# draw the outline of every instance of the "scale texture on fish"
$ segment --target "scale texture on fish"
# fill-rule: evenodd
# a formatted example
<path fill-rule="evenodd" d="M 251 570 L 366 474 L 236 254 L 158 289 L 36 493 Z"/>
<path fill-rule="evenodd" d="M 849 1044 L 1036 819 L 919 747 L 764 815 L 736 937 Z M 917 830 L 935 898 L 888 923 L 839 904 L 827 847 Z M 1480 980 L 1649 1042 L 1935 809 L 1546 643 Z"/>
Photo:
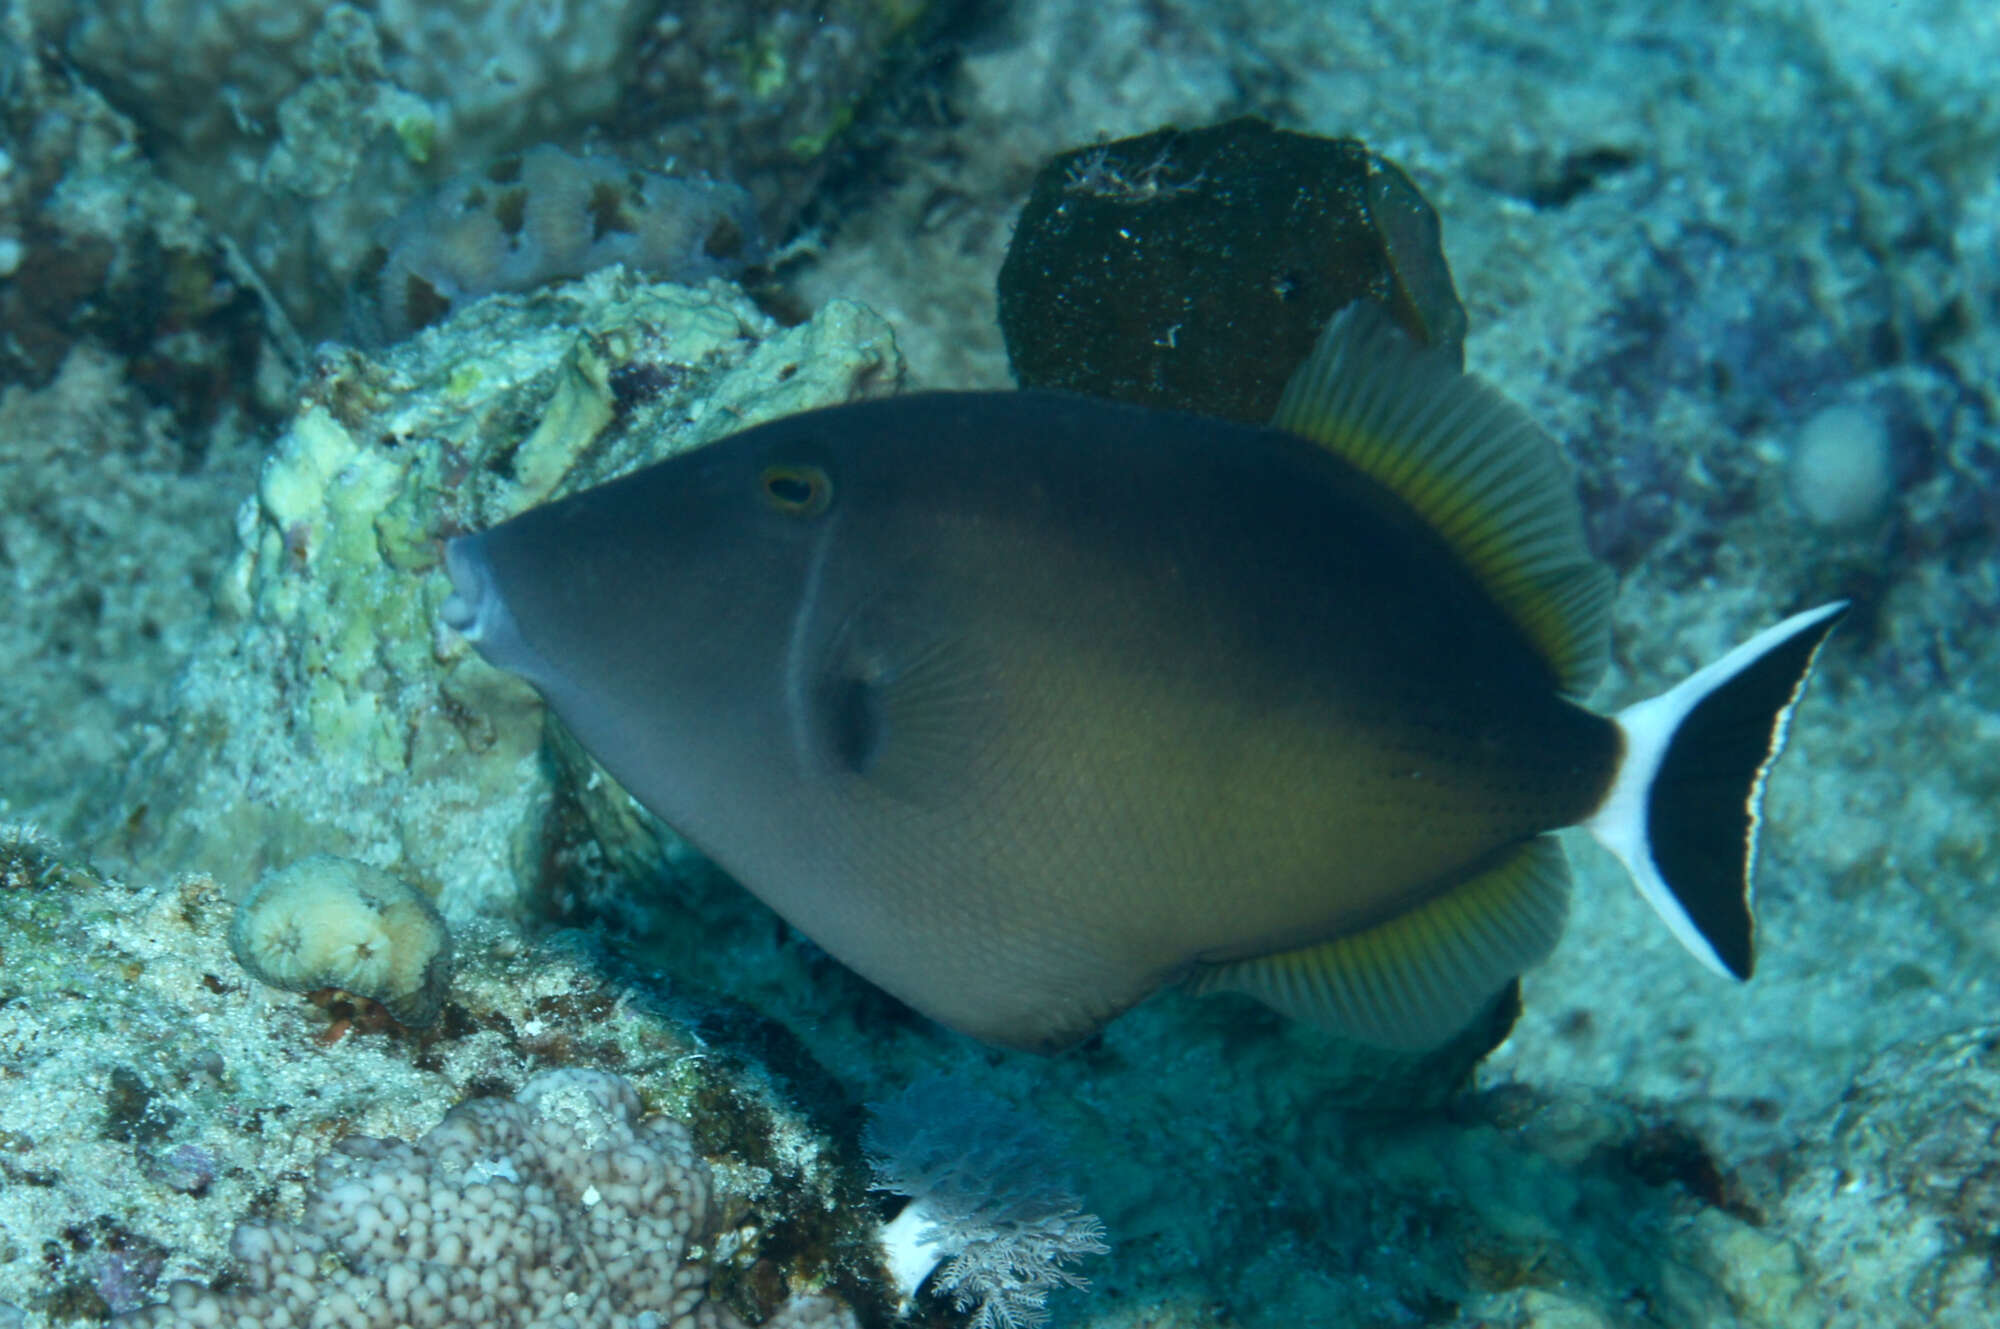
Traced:
<path fill-rule="evenodd" d="M 1413 347 L 1373 305 L 1355 305 L 1332 322 L 1267 428 L 1040 392 L 924 393 L 815 411 L 760 426 L 449 542 L 446 620 L 496 665 L 522 675 L 628 790 L 831 954 L 919 1010 L 982 1039 L 1047 1050 L 1084 1037 L 1167 982 L 1248 992 L 1289 1013 L 1380 1044 L 1420 1047 L 1446 1039 L 1555 944 L 1565 918 L 1569 873 L 1552 830 L 1582 823 L 1616 853 L 1680 939 L 1717 971 L 1747 978 L 1753 965 L 1750 884 L 1763 784 L 1812 661 L 1845 605 L 1831 603 L 1781 622 L 1666 694 L 1607 717 L 1580 704 L 1606 660 L 1611 577 L 1587 552 L 1572 478 L 1554 443 L 1518 409 L 1442 355 Z"/>

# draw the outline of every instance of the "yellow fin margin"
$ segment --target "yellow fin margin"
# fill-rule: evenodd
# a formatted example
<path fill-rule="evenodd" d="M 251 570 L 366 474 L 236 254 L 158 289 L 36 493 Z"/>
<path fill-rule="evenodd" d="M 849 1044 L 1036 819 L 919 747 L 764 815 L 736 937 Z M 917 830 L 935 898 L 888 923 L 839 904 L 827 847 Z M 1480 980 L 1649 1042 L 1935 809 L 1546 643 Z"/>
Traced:
<path fill-rule="evenodd" d="M 1544 959 L 1559 939 L 1567 916 L 1569 877 L 1564 850 L 1552 836 L 1541 836 L 1509 851 L 1501 862 L 1420 907 L 1363 932 L 1305 948 L 1211 967 L 1198 973 L 1189 985 L 1197 992 L 1240 991 L 1293 1018 L 1380 1046 L 1419 1049 L 1434 1048 L 1466 1026 L 1509 980 Z"/>
<path fill-rule="evenodd" d="M 1362 302 L 1348 306 L 1328 324 L 1313 352 L 1287 385 L 1272 424 L 1328 448 L 1401 497 L 1447 541 L 1554 670 L 1562 692 L 1579 698 L 1594 686 L 1608 658 L 1612 577 L 1588 550 L 1572 472 L 1556 444 L 1524 411 L 1479 379 L 1461 372 L 1449 353 L 1414 346 L 1378 305 Z"/>

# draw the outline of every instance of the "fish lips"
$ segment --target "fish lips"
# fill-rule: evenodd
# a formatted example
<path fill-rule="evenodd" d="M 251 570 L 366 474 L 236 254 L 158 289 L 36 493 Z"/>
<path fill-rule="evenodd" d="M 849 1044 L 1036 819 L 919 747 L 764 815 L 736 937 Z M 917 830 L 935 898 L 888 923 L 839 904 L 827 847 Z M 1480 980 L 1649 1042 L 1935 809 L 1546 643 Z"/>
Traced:
<path fill-rule="evenodd" d="M 523 637 L 486 552 L 484 533 L 475 533 L 448 540 L 444 550 L 446 570 L 453 588 L 438 610 L 442 623 L 469 641 L 490 664 L 520 676 L 545 692 L 558 683 L 561 675 Z"/>
<path fill-rule="evenodd" d="M 447 540 L 444 551 L 445 566 L 453 589 L 440 607 L 439 615 L 444 624 L 476 644 L 485 636 L 481 620 L 499 601 L 490 568 L 476 544 L 479 536 L 467 535 Z"/>

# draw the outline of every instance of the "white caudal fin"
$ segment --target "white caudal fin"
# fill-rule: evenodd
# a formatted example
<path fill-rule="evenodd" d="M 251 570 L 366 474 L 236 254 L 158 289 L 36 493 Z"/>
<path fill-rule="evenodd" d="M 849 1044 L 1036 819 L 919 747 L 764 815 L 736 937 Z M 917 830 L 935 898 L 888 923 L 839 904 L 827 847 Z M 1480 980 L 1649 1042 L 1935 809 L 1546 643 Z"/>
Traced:
<path fill-rule="evenodd" d="M 1626 753 L 1610 794 L 1585 825 L 1627 868 L 1641 892 L 1686 947 L 1717 973 L 1746 980 L 1754 967 L 1753 874 L 1765 779 L 1784 746 L 1787 725 L 1822 644 L 1848 606 L 1839 601 L 1797 614 L 1760 633 L 1666 692 L 1620 711 L 1614 719 L 1624 733 Z"/>

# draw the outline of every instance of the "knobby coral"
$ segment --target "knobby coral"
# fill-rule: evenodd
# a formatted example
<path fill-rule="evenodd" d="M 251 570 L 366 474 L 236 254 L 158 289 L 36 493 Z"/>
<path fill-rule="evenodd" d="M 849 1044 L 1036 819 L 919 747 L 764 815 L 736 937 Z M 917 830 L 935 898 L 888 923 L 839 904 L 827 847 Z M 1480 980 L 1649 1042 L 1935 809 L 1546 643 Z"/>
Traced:
<path fill-rule="evenodd" d="M 741 1329 L 737 1317 L 707 1297 L 712 1229 L 709 1173 L 681 1122 L 642 1114 L 638 1096 L 621 1076 L 570 1068 L 536 1075 L 513 1100 L 490 1098 L 463 1102 L 415 1143 L 352 1137 L 321 1161 L 299 1222 L 245 1222 L 231 1241 L 241 1281 L 227 1292 L 176 1282 L 166 1303 L 120 1317 L 126 1329 L 180 1329 L 223 1325 L 272 1329 L 305 1325 L 359 1329 L 475 1325 L 503 1329 Z M 766 1324 L 789 1329 L 853 1329 L 849 1311 L 824 1297 L 797 1297 Z"/>

